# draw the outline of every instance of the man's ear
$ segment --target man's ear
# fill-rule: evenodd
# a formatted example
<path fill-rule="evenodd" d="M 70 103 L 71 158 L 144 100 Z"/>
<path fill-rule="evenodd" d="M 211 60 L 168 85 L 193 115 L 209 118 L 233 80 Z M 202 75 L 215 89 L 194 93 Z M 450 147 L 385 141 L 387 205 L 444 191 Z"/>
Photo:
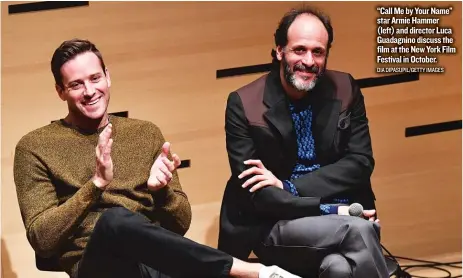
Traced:
<path fill-rule="evenodd" d="M 108 87 L 111 87 L 111 81 L 109 71 L 107 67 L 105 70 L 106 80 L 107 78 Z"/>
<path fill-rule="evenodd" d="M 277 46 L 276 51 L 276 56 L 279 61 L 281 61 L 283 56 L 283 48 L 281 46 Z"/>
<path fill-rule="evenodd" d="M 64 90 L 60 85 L 56 84 L 55 85 L 55 89 L 61 99 L 64 101 L 66 100 L 64 92 Z"/>

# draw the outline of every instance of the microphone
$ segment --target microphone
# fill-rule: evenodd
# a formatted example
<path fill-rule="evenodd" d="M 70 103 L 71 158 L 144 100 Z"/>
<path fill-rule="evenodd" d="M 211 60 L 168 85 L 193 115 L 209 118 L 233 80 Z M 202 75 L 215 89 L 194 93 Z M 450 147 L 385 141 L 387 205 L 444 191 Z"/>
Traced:
<path fill-rule="evenodd" d="M 349 207 L 348 212 L 350 216 L 363 217 L 363 206 L 361 204 L 357 203 L 352 203 Z"/>
<path fill-rule="evenodd" d="M 357 203 L 352 203 L 349 207 L 348 212 L 350 216 L 360 217 L 366 220 L 368 220 L 368 218 L 363 216 L 363 207 L 361 204 Z M 378 237 L 380 237 L 380 227 L 378 223 L 374 222 L 373 225 L 374 228 L 376 233 L 377 233 Z"/>

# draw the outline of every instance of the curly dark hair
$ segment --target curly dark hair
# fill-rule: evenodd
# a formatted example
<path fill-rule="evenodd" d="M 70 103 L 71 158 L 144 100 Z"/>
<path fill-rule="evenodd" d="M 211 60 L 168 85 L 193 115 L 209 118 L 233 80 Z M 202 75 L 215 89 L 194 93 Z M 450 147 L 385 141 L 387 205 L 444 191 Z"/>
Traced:
<path fill-rule="evenodd" d="M 278 27 L 275 32 L 274 37 L 275 43 L 275 47 L 285 47 L 288 42 L 288 30 L 294 21 L 299 15 L 306 14 L 312 15 L 318 18 L 322 22 L 328 33 L 328 37 L 327 54 L 328 54 L 333 42 L 334 34 L 333 28 L 329 17 L 319 10 L 313 7 L 307 6 L 302 6 L 301 8 L 297 8 L 292 9 L 283 16 L 279 23 Z M 279 61 L 276 57 L 276 52 L 273 48 L 271 53 L 272 59 L 272 63 L 279 65 Z"/>

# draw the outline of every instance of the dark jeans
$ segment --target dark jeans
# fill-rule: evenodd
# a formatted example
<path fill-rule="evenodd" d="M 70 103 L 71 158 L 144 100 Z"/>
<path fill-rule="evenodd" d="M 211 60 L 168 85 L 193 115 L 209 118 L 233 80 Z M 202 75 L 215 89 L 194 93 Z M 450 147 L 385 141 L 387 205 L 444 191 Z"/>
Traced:
<path fill-rule="evenodd" d="M 275 264 L 293 273 L 303 277 L 332 278 L 384 278 L 389 277 L 385 259 L 382 253 L 380 242 L 380 229 L 378 224 L 358 217 L 331 215 L 308 217 L 293 220 L 279 221 L 264 238 L 261 245 L 254 251 L 262 263 L 268 265 Z"/>
<path fill-rule="evenodd" d="M 173 277 L 177 278 L 190 277 L 207 278 L 228 277 L 233 261 L 231 256 L 216 249 L 195 242 L 151 223 L 144 216 L 120 207 L 106 210 L 99 219 L 96 224 L 81 261 L 79 265 L 78 278 L 164 278 Z"/>

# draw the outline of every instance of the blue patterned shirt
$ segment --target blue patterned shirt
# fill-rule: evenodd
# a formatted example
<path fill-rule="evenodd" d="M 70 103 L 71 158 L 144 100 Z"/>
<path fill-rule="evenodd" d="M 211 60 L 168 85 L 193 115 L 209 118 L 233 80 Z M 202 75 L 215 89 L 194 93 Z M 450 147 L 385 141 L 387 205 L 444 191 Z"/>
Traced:
<path fill-rule="evenodd" d="M 290 180 L 298 179 L 301 176 L 314 171 L 320 168 L 320 165 L 315 163 L 316 155 L 315 148 L 315 144 L 312 132 L 312 121 L 313 123 L 312 109 L 311 105 L 301 107 L 290 104 L 290 109 L 294 127 L 296 132 L 297 139 L 298 159 L 291 176 L 289 180 L 283 180 L 284 189 L 296 196 L 300 196 L 299 195 L 294 185 Z M 325 204 L 321 204 L 320 207 L 321 214 L 337 214 L 337 206 Z M 348 199 L 336 199 L 332 201 L 336 203 L 348 204 Z"/>

